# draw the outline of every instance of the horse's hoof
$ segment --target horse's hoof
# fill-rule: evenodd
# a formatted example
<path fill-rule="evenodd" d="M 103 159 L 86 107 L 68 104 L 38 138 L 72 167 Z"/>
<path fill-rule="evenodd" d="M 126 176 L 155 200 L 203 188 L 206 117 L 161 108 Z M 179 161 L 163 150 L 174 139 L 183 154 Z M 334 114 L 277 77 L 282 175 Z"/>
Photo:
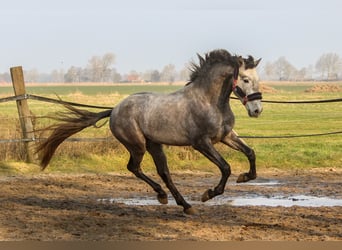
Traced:
<path fill-rule="evenodd" d="M 255 177 L 250 177 L 249 173 L 242 173 L 244 174 L 240 174 L 237 180 L 237 183 L 248 182 L 248 181 L 256 179 L 256 175 Z"/>
<path fill-rule="evenodd" d="M 249 181 L 248 175 L 246 173 L 242 173 L 244 174 L 241 174 L 238 176 L 237 183 L 240 183 Z"/>
<path fill-rule="evenodd" d="M 158 194 L 157 197 L 158 201 L 162 204 L 168 204 L 168 200 L 167 195 L 162 195 Z"/>
<path fill-rule="evenodd" d="M 188 215 L 193 215 L 197 214 L 197 210 L 192 207 L 188 207 L 190 208 L 184 209 L 184 213 Z"/>
<path fill-rule="evenodd" d="M 211 190 L 208 190 L 204 192 L 201 199 L 202 202 L 206 202 L 207 200 L 211 199 L 209 195 L 209 191 Z"/>

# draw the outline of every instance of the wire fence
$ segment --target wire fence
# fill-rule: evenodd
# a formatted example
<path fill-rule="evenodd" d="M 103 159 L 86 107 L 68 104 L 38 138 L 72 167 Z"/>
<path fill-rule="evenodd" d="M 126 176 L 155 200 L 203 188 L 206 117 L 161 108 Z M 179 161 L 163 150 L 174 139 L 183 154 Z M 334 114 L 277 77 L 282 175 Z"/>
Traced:
<path fill-rule="evenodd" d="M 0 103 L 8 102 L 13 101 L 28 100 L 29 99 L 34 100 L 61 105 L 70 105 L 74 106 L 87 108 L 106 109 L 111 109 L 114 107 L 104 106 L 92 105 L 74 102 L 64 101 L 57 96 L 57 98 L 51 98 L 30 94 L 20 95 L 0 98 Z M 342 134 L 342 130 L 340 131 L 335 131 L 323 133 L 308 134 L 286 135 L 259 136 L 251 135 L 239 135 L 240 138 L 267 139 L 281 139 L 300 138 L 307 137 L 322 136 L 335 135 Z M 266 100 L 261 101 L 265 103 L 278 104 L 308 104 L 327 103 L 342 102 L 342 98 L 336 98 L 334 99 L 311 100 L 295 101 L 288 101 Z M 43 140 L 46 138 L 38 138 L 34 137 L 32 138 L 18 138 L 0 139 L 0 143 L 12 143 L 29 142 Z M 101 141 L 107 141 L 111 140 L 111 137 L 93 138 L 68 138 L 67 141 L 75 142 L 88 141 L 98 142 Z M 231 97 L 231 99 L 237 100 L 239 99 L 235 97 Z"/>

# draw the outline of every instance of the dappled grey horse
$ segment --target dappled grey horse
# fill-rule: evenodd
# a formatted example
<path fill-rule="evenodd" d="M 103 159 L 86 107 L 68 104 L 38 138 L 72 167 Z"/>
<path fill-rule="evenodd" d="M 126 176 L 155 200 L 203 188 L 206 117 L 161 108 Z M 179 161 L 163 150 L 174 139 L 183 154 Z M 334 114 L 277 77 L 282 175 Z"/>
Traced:
<path fill-rule="evenodd" d="M 56 149 L 65 139 L 89 126 L 93 126 L 103 118 L 110 117 L 110 128 L 113 134 L 126 148 L 131 153 L 127 168 L 139 178 L 145 181 L 156 191 L 159 202 L 165 205 L 168 201 L 166 193 L 161 186 L 143 173 L 140 164 L 146 151 L 150 153 L 156 166 L 158 173 L 175 199 L 178 205 L 183 206 L 185 213 L 192 214 L 196 211 L 185 200 L 175 186 L 171 178 L 162 145 L 191 146 L 217 165 L 221 172 L 221 178 L 216 188 L 207 190 L 202 196 L 203 202 L 223 193 L 229 176 L 231 172 L 229 165 L 212 145 L 221 142 L 236 150 L 243 152 L 248 158 L 250 165 L 249 172 L 241 174 L 238 178 L 237 182 L 245 182 L 256 178 L 255 152 L 242 141 L 233 130 L 235 119 L 229 104 L 229 99 L 232 92 L 239 98 L 251 117 L 258 117 L 262 111 L 261 98 L 256 67 L 261 59 L 255 61 L 253 57 L 243 58 L 239 56 L 233 56 L 225 50 L 214 50 L 202 56 L 198 55 L 200 64 L 193 64 L 189 83 L 179 90 L 169 94 L 143 93 L 133 94 L 122 101 L 111 110 L 96 113 L 67 106 L 68 112 L 57 113 L 55 119 L 62 122 L 48 127 L 52 132 L 50 136 L 38 146 L 37 151 L 41 153 L 41 165 L 43 169 L 48 165 Z"/>

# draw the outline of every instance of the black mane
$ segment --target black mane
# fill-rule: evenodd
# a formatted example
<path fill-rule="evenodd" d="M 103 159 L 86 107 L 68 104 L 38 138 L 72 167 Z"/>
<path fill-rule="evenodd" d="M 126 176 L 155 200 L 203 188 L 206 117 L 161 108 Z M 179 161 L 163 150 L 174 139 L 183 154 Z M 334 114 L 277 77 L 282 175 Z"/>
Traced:
<path fill-rule="evenodd" d="M 191 71 L 189 83 L 193 82 L 199 77 L 203 77 L 208 74 L 208 72 L 213 65 L 219 63 L 224 63 L 224 64 L 233 66 L 234 68 L 240 66 L 239 60 L 239 57 L 235 56 L 233 56 L 227 51 L 223 49 L 219 49 L 221 50 L 214 50 L 210 52 L 205 54 L 204 57 L 203 57 L 198 54 L 197 55 L 199 59 L 199 64 L 192 63 L 190 69 Z"/>
<path fill-rule="evenodd" d="M 191 63 L 191 65 L 190 72 L 191 70 L 190 79 L 188 83 L 188 84 L 193 82 L 199 77 L 203 77 L 208 74 L 208 72 L 213 65 L 217 63 L 223 63 L 234 67 L 240 67 L 242 63 L 241 60 L 243 60 L 246 69 L 251 69 L 256 67 L 254 59 L 250 54 L 247 58 L 243 58 L 240 56 L 233 56 L 227 51 L 223 49 L 218 49 L 220 50 L 214 50 L 210 52 L 205 54 L 204 57 L 198 54 L 197 55 L 199 59 L 199 64 L 193 63 Z"/>

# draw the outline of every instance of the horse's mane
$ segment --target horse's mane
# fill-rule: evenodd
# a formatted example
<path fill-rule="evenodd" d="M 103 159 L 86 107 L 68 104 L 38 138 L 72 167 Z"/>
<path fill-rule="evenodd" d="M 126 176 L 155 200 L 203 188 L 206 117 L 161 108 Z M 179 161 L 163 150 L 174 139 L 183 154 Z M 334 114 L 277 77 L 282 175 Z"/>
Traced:
<path fill-rule="evenodd" d="M 190 76 L 189 83 L 193 82 L 199 77 L 203 77 L 208 74 L 212 66 L 218 63 L 222 63 L 225 64 L 230 65 L 235 68 L 235 67 L 239 67 L 239 61 L 237 56 L 233 56 L 227 51 L 223 49 L 218 49 L 220 50 L 214 50 L 205 54 L 204 57 L 198 54 L 197 55 L 199 59 L 199 64 L 193 63 L 191 63 L 191 67 L 190 69 L 191 73 Z"/>
<path fill-rule="evenodd" d="M 254 60 L 253 56 L 248 56 L 248 58 L 243 58 L 240 56 L 235 56 L 237 55 L 232 56 L 229 52 L 223 49 L 214 50 L 205 54 L 204 57 L 198 54 L 197 55 L 199 59 L 199 64 L 191 63 L 190 70 L 191 71 L 190 78 L 188 84 L 193 83 L 198 77 L 203 77 L 209 73 L 209 71 L 214 64 L 221 63 L 232 66 L 234 68 L 239 68 L 241 65 L 243 60 L 246 69 L 253 68 L 255 67 Z"/>

